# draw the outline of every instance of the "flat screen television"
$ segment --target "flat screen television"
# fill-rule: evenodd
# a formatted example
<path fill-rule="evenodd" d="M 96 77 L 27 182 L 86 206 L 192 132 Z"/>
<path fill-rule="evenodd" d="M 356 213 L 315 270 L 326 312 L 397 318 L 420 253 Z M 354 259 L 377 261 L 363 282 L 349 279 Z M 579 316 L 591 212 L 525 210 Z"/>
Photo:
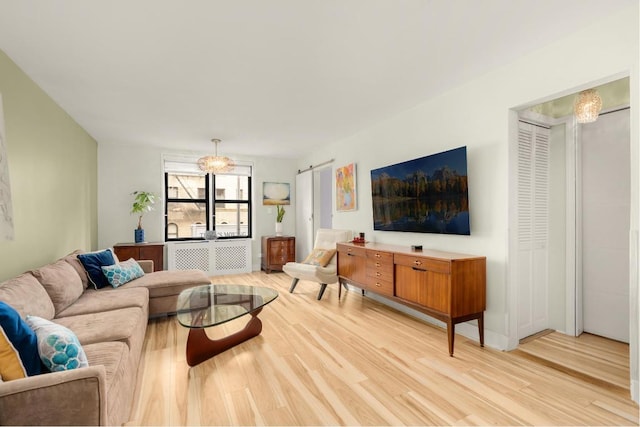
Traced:
<path fill-rule="evenodd" d="M 466 145 L 455 149 L 372 170 L 371 177 L 374 230 L 470 235 L 469 209 L 468 200 Z"/>

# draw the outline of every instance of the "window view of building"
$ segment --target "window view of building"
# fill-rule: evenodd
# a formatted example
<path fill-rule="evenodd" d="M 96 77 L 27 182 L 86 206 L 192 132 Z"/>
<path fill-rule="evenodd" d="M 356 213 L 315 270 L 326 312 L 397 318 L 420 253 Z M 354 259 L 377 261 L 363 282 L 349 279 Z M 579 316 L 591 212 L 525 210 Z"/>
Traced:
<path fill-rule="evenodd" d="M 175 172 L 165 172 L 165 192 L 167 196 L 165 224 L 165 239 L 170 240 L 203 239 L 207 230 L 214 230 L 217 238 L 250 237 L 251 233 L 251 207 L 250 192 L 251 176 L 242 174 L 218 174 L 218 175 Z"/>

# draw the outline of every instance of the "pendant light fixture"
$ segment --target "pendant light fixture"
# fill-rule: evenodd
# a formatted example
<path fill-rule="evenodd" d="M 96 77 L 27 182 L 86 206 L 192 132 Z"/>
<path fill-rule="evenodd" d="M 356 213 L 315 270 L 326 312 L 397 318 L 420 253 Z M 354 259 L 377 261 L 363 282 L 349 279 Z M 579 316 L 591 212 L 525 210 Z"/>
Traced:
<path fill-rule="evenodd" d="M 198 166 L 202 171 L 215 174 L 220 173 L 228 172 L 235 167 L 233 160 L 228 157 L 224 156 L 218 156 L 217 150 L 218 144 L 222 141 L 219 139 L 213 139 L 211 140 L 215 145 L 215 155 L 211 156 L 205 156 L 201 158 L 197 161 Z"/>
<path fill-rule="evenodd" d="M 588 123 L 596 121 L 602 108 L 602 100 L 596 89 L 589 89 L 579 93 L 574 104 L 574 112 L 578 123 Z"/>

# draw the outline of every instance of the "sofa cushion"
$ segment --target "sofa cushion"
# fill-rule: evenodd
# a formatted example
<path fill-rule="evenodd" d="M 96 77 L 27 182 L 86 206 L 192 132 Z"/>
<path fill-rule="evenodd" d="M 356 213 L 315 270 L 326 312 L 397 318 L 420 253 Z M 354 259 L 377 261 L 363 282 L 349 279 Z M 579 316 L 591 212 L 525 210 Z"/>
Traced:
<path fill-rule="evenodd" d="M 85 353 L 78 339 L 74 333 L 66 327 L 36 316 L 27 316 L 26 322 L 34 331 L 37 337 L 37 344 L 39 357 L 42 362 L 49 371 L 55 372 L 80 368 L 89 366 L 87 360 Z"/>
<path fill-rule="evenodd" d="M 5 381 L 23 378 L 41 373 L 41 364 L 38 356 L 36 335 L 20 316 L 19 313 L 6 303 L 0 301 L 0 376 Z"/>
<path fill-rule="evenodd" d="M 70 254 L 62 258 L 62 259 L 71 265 L 77 273 L 81 279 L 84 289 L 88 288 L 88 283 L 89 283 L 87 274 L 84 267 L 80 261 L 77 256 L 84 252 L 77 250 Z"/>
<path fill-rule="evenodd" d="M 123 289 L 137 287 L 148 287 L 150 298 L 179 294 L 181 290 L 195 286 L 205 284 L 210 284 L 210 280 L 203 271 L 195 270 L 188 270 L 166 271 L 168 270 L 157 271 L 151 274 L 147 274 L 126 284 L 121 287 Z"/>
<path fill-rule="evenodd" d="M 103 274 L 101 267 L 115 264 L 113 253 L 110 249 L 106 249 L 106 250 L 95 252 L 79 254 L 77 256 L 84 267 L 87 273 L 90 282 L 94 287 L 95 289 L 99 289 L 109 285 L 107 278 Z"/>
<path fill-rule="evenodd" d="M 32 271 L 33 276 L 42 284 L 49 296 L 57 313 L 65 309 L 78 299 L 83 292 L 84 288 L 80 277 L 72 266 L 64 260 L 60 260 L 54 263 L 44 266 L 36 270 Z"/>
<path fill-rule="evenodd" d="M 146 311 L 135 307 L 129 307 L 120 309 L 88 314 L 64 317 L 55 319 L 55 322 L 64 326 L 72 330 L 76 335 L 83 346 L 87 344 L 108 341 L 122 341 L 128 344 L 133 336 L 136 340 L 144 337 L 136 337 L 136 330 L 140 322 L 144 322 L 146 328 Z"/>
<path fill-rule="evenodd" d="M 111 285 L 116 288 L 135 279 L 144 276 L 144 272 L 138 263 L 132 257 L 130 259 L 113 265 L 101 267 L 103 273 Z"/>
<path fill-rule="evenodd" d="M 0 300 L 8 304 L 16 310 L 23 319 L 28 315 L 35 315 L 49 320 L 53 318 L 55 314 L 55 308 L 49 296 L 44 288 L 36 278 L 30 273 L 25 273 L 16 277 L 0 283 Z"/>
<path fill-rule="evenodd" d="M 143 308 L 147 306 L 149 301 L 149 293 L 147 288 L 142 287 L 140 288 L 131 288 L 127 289 L 121 288 L 116 289 L 104 288 L 100 290 L 89 289 L 84 292 L 77 301 L 65 310 L 57 314 L 57 318 L 94 313 L 130 307 L 134 307 Z"/>
<path fill-rule="evenodd" d="M 130 416 L 131 410 L 134 400 L 134 393 L 137 376 L 136 372 L 137 366 L 131 366 L 130 359 L 129 349 L 127 345 L 121 342 L 116 341 L 114 342 L 104 342 L 91 344 L 84 346 L 90 365 L 94 366 L 101 365 L 105 367 L 106 375 L 107 405 L 108 421 L 109 425 L 122 425 L 128 421 Z"/>

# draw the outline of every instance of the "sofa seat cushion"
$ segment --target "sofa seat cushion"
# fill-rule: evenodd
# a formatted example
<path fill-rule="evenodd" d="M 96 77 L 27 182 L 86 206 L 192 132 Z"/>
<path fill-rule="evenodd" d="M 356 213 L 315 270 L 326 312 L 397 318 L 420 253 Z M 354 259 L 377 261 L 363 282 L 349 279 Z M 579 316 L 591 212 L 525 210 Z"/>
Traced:
<path fill-rule="evenodd" d="M 84 288 L 81 278 L 73 267 L 69 263 L 64 260 L 60 260 L 54 263 L 46 265 L 36 270 L 32 271 L 33 276 L 40 282 L 47 292 L 54 306 L 56 314 L 68 307 L 82 295 Z"/>
<path fill-rule="evenodd" d="M 127 343 L 131 348 L 131 339 L 140 340 L 144 338 L 137 335 L 136 331 L 142 321 L 146 325 L 146 311 L 136 307 L 129 307 L 120 309 L 88 314 L 64 317 L 55 319 L 55 322 L 68 328 L 74 332 L 83 346 L 94 343 L 110 341 L 121 341 Z"/>
<path fill-rule="evenodd" d="M 90 366 L 95 366 L 102 365 L 105 367 L 107 383 L 107 392 L 109 395 L 112 390 L 118 390 L 113 388 L 114 384 L 120 380 L 117 377 L 119 371 L 127 370 L 127 364 L 129 359 L 128 355 L 129 351 L 128 347 L 125 343 L 118 341 L 111 341 L 89 344 L 84 347 L 85 353 Z"/>
<path fill-rule="evenodd" d="M 194 269 L 195 270 L 174 270 L 170 271 L 164 270 L 145 275 L 122 286 L 118 289 L 124 289 L 136 287 L 147 287 L 149 290 L 149 297 L 152 298 L 178 294 L 185 289 L 204 284 L 209 284 L 210 280 L 203 271 Z"/>
<path fill-rule="evenodd" d="M 72 305 L 65 310 L 57 314 L 58 319 L 64 317 L 95 313 L 131 307 L 143 308 L 148 305 L 149 295 L 147 288 L 113 289 L 104 288 L 104 290 L 87 289 Z"/>
<path fill-rule="evenodd" d="M 137 379 L 137 366 L 131 366 L 131 359 L 129 349 L 127 345 L 121 342 L 104 342 L 86 345 L 85 350 L 91 367 L 101 365 L 105 367 L 106 373 L 107 405 L 108 425 L 122 425 L 128 421 L 133 403 L 134 397 L 135 386 Z"/>
<path fill-rule="evenodd" d="M 16 277 L 0 283 L 0 300 L 6 303 L 15 309 L 24 320 L 28 314 L 51 320 L 55 314 L 55 308 L 49 296 L 44 288 L 36 278 L 30 273 L 25 273 Z"/>

